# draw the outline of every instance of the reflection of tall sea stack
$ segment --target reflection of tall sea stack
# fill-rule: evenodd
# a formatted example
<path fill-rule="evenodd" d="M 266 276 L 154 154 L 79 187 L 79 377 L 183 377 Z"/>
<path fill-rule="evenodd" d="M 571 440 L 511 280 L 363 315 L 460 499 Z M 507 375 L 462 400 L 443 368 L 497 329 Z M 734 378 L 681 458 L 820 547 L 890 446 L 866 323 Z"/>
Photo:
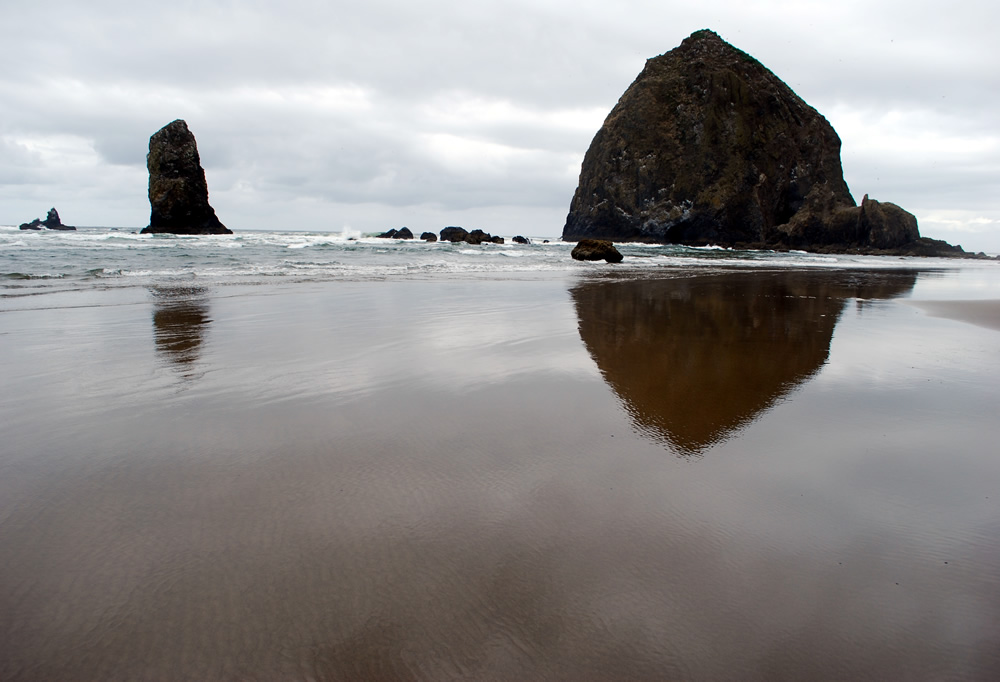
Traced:
<path fill-rule="evenodd" d="M 857 206 L 844 180 L 840 157 L 840 140 L 828 121 L 765 67 L 709 30 L 694 32 L 678 48 L 650 60 L 607 117 L 587 152 L 562 236 L 566 241 L 588 238 L 694 244 L 758 244 L 855 249 L 895 249 L 919 240 L 915 217 L 893 204 L 866 201 L 863 207 Z"/>
<path fill-rule="evenodd" d="M 229 234 L 233 233 L 220 222 L 208 201 L 208 188 L 193 134 L 189 131 L 185 121 L 178 119 L 159 130 L 150 139 L 147 163 L 149 174 L 149 198 L 151 209 L 150 225 L 141 231 L 147 233 L 203 234 Z"/>

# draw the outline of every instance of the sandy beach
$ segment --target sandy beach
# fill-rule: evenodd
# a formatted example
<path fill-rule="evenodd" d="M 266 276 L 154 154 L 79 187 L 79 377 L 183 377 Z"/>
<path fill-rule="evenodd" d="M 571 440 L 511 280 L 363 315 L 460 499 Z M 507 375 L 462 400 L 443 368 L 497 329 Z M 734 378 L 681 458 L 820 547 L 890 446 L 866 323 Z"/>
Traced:
<path fill-rule="evenodd" d="M 995 271 L 726 270 L 705 268 L 636 276 L 333 282 L 221 287 L 157 287 L 60 293 L 41 306 L 23 301 L 0 312 L 3 448 L 0 464 L 0 680 L 727 679 L 990 679 L 1000 675 L 1000 461 L 996 456 L 1000 354 Z"/>

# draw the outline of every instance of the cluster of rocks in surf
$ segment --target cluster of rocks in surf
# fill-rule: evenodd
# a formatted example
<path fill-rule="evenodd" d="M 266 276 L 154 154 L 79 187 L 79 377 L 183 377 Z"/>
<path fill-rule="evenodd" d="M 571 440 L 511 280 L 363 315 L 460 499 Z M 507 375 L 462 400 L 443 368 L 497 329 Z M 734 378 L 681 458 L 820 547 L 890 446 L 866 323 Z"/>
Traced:
<path fill-rule="evenodd" d="M 67 231 L 75 231 L 77 227 L 62 224 L 60 217 L 55 207 L 49 209 L 46 217 L 44 220 L 36 218 L 30 222 L 19 224 L 19 230 L 40 230 L 45 229 Z"/>
<path fill-rule="evenodd" d="M 504 244 L 504 237 L 492 235 L 480 229 L 469 231 L 459 226 L 447 226 L 440 231 L 440 237 L 433 232 L 425 231 L 420 235 L 420 239 L 429 242 L 446 241 L 455 243 L 460 242 L 476 245 L 487 243 Z M 412 232 L 407 226 L 399 229 L 391 229 L 375 236 L 378 238 L 395 239 L 402 239 L 406 240 L 415 238 Z M 512 242 L 525 245 L 530 244 L 530 240 L 520 235 L 512 237 Z"/>
<path fill-rule="evenodd" d="M 920 237 L 915 217 L 895 204 L 865 198 L 858 206 L 844 181 L 840 155 L 841 140 L 827 120 L 756 59 L 729 44 L 709 29 L 695 32 L 678 47 L 648 61 L 605 120 L 586 153 L 562 237 L 565 241 L 596 239 L 754 248 L 802 249 L 835 252 L 914 255 L 969 256 L 959 247 Z"/>
<path fill-rule="evenodd" d="M 402 239 L 409 240 L 414 238 L 412 231 L 407 227 L 403 226 L 400 230 L 392 229 L 375 236 L 379 238 L 394 239 Z"/>
<path fill-rule="evenodd" d="M 441 230 L 440 235 L 440 241 L 459 242 L 464 242 L 473 245 L 478 245 L 484 243 L 504 244 L 504 237 L 494 236 L 479 229 L 468 231 L 461 227 L 453 226 L 449 226 Z"/>

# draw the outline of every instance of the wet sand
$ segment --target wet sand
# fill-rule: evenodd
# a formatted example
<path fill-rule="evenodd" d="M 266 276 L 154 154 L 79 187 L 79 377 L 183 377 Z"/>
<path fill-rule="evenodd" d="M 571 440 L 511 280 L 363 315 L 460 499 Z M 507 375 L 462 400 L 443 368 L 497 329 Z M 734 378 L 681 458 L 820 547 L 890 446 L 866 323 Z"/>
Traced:
<path fill-rule="evenodd" d="M 1000 463 L 996 456 L 1000 348 L 993 330 L 934 319 L 906 303 L 944 283 L 961 290 L 963 273 L 702 272 L 645 280 L 346 282 L 278 287 L 85 292 L 53 306 L 0 311 L 1 420 L 5 446 L 0 462 L 0 680 L 698 679 L 995 679 L 1000 673 Z"/>
<path fill-rule="evenodd" d="M 1000 300 L 961 300 L 939 301 L 913 301 L 912 304 L 922 309 L 932 316 L 961 321 L 995 330 L 1000 330 Z"/>

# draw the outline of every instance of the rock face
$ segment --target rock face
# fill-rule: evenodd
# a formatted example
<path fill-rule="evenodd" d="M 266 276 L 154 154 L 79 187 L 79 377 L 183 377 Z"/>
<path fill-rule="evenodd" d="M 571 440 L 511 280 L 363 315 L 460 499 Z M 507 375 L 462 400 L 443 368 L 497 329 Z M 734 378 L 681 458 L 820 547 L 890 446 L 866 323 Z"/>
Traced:
<path fill-rule="evenodd" d="M 492 236 L 480 229 L 475 229 L 468 234 L 465 239 L 466 242 L 473 245 L 478 245 L 484 242 L 490 242 Z"/>
<path fill-rule="evenodd" d="M 437 236 L 434 232 L 425 231 L 420 235 L 420 239 L 421 239 L 427 242 L 435 242 L 439 240 Z"/>
<path fill-rule="evenodd" d="M 610 263 L 617 263 L 623 261 L 623 257 L 611 241 L 590 239 L 581 239 L 571 252 L 571 257 L 576 260 L 587 261 L 605 260 Z"/>
<path fill-rule="evenodd" d="M 444 227 L 440 232 L 440 237 L 441 241 L 447 241 L 456 242 L 465 241 L 469 234 L 468 231 L 463 228 L 455 226 Z"/>
<path fill-rule="evenodd" d="M 144 233 L 205 234 L 229 234 L 233 233 L 220 222 L 208 201 L 208 188 L 194 136 L 189 130 L 185 121 L 178 119 L 165 126 L 150 138 L 147 159 L 149 178 L 148 194 L 151 208 L 150 224 L 140 232 Z"/>
<path fill-rule="evenodd" d="M 678 48 L 650 60 L 607 117 L 586 154 L 563 234 L 564 241 L 586 238 L 690 244 L 763 245 L 801 248 L 828 245 L 876 250 L 897 248 L 919 238 L 915 217 L 895 205 L 867 200 L 858 208 L 844 180 L 840 157 L 841 140 L 827 120 L 754 58 L 727 43 L 711 30 L 692 33 Z"/>
<path fill-rule="evenodd" d="M 40 230 L 44 228 L 52 230 L 75 231 L 76 227 L 73 226 L 63 225 L 56 209 L 54 207 L 49 209 L 45 220 L 41 220 L 37 218 L 29 223 L 22 223 L 18 228 L 22 230 Z"/>

